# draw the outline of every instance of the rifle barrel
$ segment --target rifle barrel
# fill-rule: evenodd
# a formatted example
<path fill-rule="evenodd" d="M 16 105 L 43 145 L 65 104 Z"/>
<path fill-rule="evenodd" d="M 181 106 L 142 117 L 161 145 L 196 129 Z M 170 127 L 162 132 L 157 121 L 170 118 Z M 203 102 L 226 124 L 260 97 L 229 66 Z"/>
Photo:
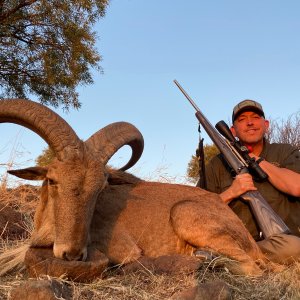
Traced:
<path fill-rule="evenodd" d="M 196 111 L 200 111 L 200 110 L 195 103 L 190 97 L 187 93 L 178 82 L 177 80 L 174 80 L 174 82 L 184 95 L 195 109 Z"/>

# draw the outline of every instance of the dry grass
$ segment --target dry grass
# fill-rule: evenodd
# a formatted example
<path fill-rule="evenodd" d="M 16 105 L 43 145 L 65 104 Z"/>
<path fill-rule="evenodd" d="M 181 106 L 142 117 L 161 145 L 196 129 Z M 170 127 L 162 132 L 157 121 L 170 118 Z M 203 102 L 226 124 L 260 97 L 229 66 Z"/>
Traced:
<path fill-rule="evenodd" d="M 267 273 L 260 277 L 250 277 L 233 275 L 225 269 L 220 269 L 214 268 L 213 264 L 205 263 L 195 274 L 179 275 L 156 275 L 145 269 L 142 271 L 125 275 L 121 275 L 114 270 L 107 271 L 107 277 L 95 281 L 89 284 L 83 284 L 67 281 L 61 278 L 57 280 L 63 281 L 70 286 L 73 292 L 73 299 L 83 300 L 90 299 L 167 299 L 177 292 L 184 290 L 197 284 L 211 281 L 220 280 L 226 282 L 232 291 L 232 299 L 300 299 L 300 263 L 296 263 L 292 266 L 278 273 Z M 0 197 L 0 207 L 9 205 L 13 209 L 22 213 L 27 223 L 25 231 L 30 231 L 32 227 L 32 212 L 36 204 L 36 189 L 28 186 L 14 190 L 1 190 Z M 14 272 L 0 278 L 0 299 L 7 299 L 10 290 L 28 279 L 25 270 Z M 22 244 L 22 240 L 8 239 L 0 238 L 0 252 L 3 252 L 17 245 Z"/>
<path fill-rule="evenodd" d="M 257 278 L 255 277 L 237 276 L 231 274 L 225 270 L 211 269 L 205 264 L 196 274 L 180 275 L 155 275 L 146 270 L 125 275 L 116 275 L 112 270 L 106 279 L 100 279 L 88 284 L 83 284 L 67 281 L 61 278 L 56 280 L 62 281 L 70 286 L 73 292 L 73 300 L 104 299 L 138 299 L 142 300 L 155 299 L 168 299 L 177 292 L 182 291 L 199 283 L 203 283 L 211 281 L 220 280 L 225 281 L 232 291 L 232 299 L 244 300 L 245 299 L 263 299 L 267 300 L 274 299 L 300 299 L 300 264 L 298 263 L 277 274 L 270 273 Z M 0 299 L 5 299 L 11 289 L 19 285 L 23 282 L 28 279 L 24 273 L 19 273 L 4 277 L 0 281 Z"/>
<path fill-rule="evenodd" d="M 70 286 L 73 291 L 73 299 L 80 300 L 95 299 L 105 299 L 109 300 L 116 299 L 167 299 L 174 293 L 194 285 L 196 282 L 193 276 L 172 276 L 154 275 L 146 271 L 142 273 L 134 273 L 127 275 L 112 275 L 105 279 L 100 279 L 88 284 L 81 284 L 60 279 L 56 280 L 62 281 Z M 19 275 L 17 277 L 7 276 L 0 282 L 0 299 L 5 299 L 11 289 L 19 285 L 27 279 L 25 276 Z"/>
<path fill-rule="evenodd" d="M 168 299 L 175 293 L 184 290 L 197 284 L 221 279 L 231 287 L 233 295 L 233 299 L 300 299 L 300 286 L 299 288 L 300 265 L 291 268 L 279 274 L 269 274 L 259 278 L 254 278 L 242 276 L 235 276 L 223 270 L 208 270 L 205 265 L 197 274 L 183 275 L 154 275 L 146 271 L 123 276 L 114 276 L 108 279 L 97 281 L 92 284 L 86 285 L 74 285 L 74 299 Z"/>
<path fill-rule="evenodd" d="M 9 206 L 13 208 L 17 211 L 22 212 L 25 216 L 25 214 L 29 215 L 33 213 L 35 209 L 38 198 L 38 194 L 39 188 L 34 186 L 28 185 L 21 185 L 16 188 L 0 188 L 1 195 L 0 196 L 0 204 L 2 204 L 2 206 Z"/>

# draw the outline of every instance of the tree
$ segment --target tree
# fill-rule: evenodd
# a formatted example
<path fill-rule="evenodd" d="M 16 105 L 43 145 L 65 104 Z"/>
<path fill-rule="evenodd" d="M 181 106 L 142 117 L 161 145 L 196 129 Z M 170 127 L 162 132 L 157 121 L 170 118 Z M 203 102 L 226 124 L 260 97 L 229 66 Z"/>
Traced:
<path fill-rule="evenodd" d="M 99 63 L 101 59 L 95 48 L 96 35 L 91 28 L 99 18 L 104 16 L 108 0 L 79 0 L 75 1 L 63 0 L 0 0 L 0 98 L 9 97 L 26 98 L 30 95 L 36 96 L 41 103 L 57 107 L 62 104 L 65 109 L 70 107 L 79 108 L 80 104 L 76 90 L 76 86 L 89 84 L 93 83 L 90 68 L 101 70 Z"/>
<path fill-rule="evenodd" d="M 35 160 L 35 161 L 38 166 L 42 166 L 42 167 L 46 166 L 54 159 L 55 155 L 53 151 L 50 147 L 46 147 L 42 152 Z"/>
<path fill-rule="evenodd" d="M 188 180 L 192 182 L 192 183 L 196 183 L 198 181 L 199 177 L 199 161 L 197 156 L 193 155 L 192 155 L 191 159 L 188 164 L 187 170 L 187 174 Z M 219 151 L 217 147 L 213 144 L 208 144 L 204 145 L 204 161 L 206 165 L 210 160 L 213 157 L 219 153 Z"/>
<path fill-rule="evenodd" d="M 285 119 L 275 120 L 270 119 L 270 127 L 266 137 L 267 140 L 272 143 L 285 143 L 290 144 L 299 148 L 300 150 L 300 111 L 292 114 Z M 188 164 L 187 170 L 187 174 L 188 180 L 195 184 L 199 178 L 199 170 L 198 159 L 194 154 Z M 215 145 L 211 144 L 211 145 L 206 144 L 204 147 L 205 164 L 207 164 L 209 160 L 219 152 Z"/>
<path fill-rule="evenodd" d="M 293 145 L 299 148 L 300 150 L 300 111 L 290 115 L 285 121 L 284 119 L 278 120 L 270 120 L 270 129 L 268 133 L 267 138 L 270 142 L 277 143 L 285 143 Z"/>

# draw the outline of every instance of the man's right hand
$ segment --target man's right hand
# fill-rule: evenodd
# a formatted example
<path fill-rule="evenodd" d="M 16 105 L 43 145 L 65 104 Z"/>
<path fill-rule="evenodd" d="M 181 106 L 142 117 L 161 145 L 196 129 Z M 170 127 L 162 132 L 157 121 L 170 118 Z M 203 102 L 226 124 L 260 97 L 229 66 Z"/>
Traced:
<path fill-rule="evenodd" d="M 248 191 L 254 191 L 258 189 L 254 186 L 254 184 L 253 179 L 251 175 L 247 173 L 243 173 L 245 174 L 240 174 L 236 176 L 232 183 L 232 184 L 227 190 L 220 194 L 221 199 L 226 203 L 230 202 L 234 199 L 238 197 Z"/>

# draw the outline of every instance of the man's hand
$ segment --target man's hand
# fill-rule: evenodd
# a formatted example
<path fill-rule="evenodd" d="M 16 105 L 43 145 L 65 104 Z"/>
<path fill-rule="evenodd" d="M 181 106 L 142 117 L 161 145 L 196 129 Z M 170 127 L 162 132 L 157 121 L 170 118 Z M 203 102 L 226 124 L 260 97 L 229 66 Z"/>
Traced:
<path fill-rule="evenodd" d="M 236 176 L 232 183 L 232 184 L 227 190 L 220 194 L 221 199 L 226 203 L 230 203 L 233 199 L 238 197 L 248 191 L 254 191 L 258 189 L 254 186 L 253 180 L 251 175 L 247 173 L 244 174 L 241 174 Z"/>

